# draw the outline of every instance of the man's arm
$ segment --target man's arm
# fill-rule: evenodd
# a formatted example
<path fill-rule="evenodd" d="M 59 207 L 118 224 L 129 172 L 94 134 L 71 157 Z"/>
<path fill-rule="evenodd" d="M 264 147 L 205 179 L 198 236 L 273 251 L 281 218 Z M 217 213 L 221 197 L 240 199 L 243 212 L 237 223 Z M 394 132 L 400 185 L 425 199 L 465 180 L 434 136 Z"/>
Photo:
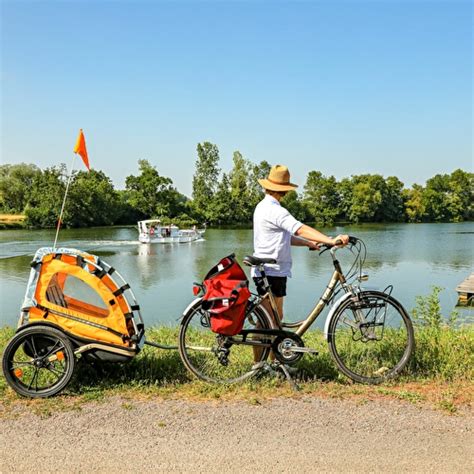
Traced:
<path fill-rule="evenodd" d="M 349 240 L 349 236 L 344 234 L 338 236 L 334 238 L 332 238 L 307 225 L 303 224 L 295 233 L 296 238 L 292 237 L 292 246 L 293 245 L 305 245 L 312 248 L 315 242 L 324 244 L 335 245 L 337 240 L 340 240 L 345 246 Z M 298 240 L 304 242 L 302 239 L 306 239 L 307 241 L 311 241 L 312 246 L 304 243 L 296 243 L 297 237 L 303 238 Z M 295 239 L 295 244 L 293 241 Z"/>
<path fill-rule="evenodd" d="M 312 248 L 316 246 L 315 242 L 293 235 L 292 237 L 291 235 L 291 245 L 294 246 L 306 246 Z"/>

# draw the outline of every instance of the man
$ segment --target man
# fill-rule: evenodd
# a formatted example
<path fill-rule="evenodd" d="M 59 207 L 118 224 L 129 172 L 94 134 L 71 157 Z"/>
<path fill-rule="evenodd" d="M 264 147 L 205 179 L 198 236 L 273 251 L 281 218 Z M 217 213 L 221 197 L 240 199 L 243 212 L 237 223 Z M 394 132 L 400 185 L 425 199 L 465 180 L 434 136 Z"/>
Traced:
<path fill-rule="evenodd" d="M 315 229 L 298 221 L 284 208 L 280 204 L 281 199 L 290 191 L 296 189 L 297 185 L 290 183 L 290 174 L 287 167 L 282 165 L 276 165 L 271 168 L 268 179 L 258 179 L 259 183 L 265 190 L 265 197 L 255 208 L 253 219 L 254 239 L 254 256 L 261 258 L 272 258 L 276 260 L 277 264 L 266 264 L 265 269 L 278 310 L 279 316 L 283 319 L 283 300 L 286 295 L 287 278 L 291 276 L 292 261 L 291 256 L 291 246 L 305 246 L 311 249 L 318 249 L 320 244 L 328 244 L 335 245 L 337 240 L 341 241 L 344 246 L 349 242 L 349 235 L 339 235 L 334 238 L 329 237 Z M 265 292 L 262 286 L 263 282 L 257 269 L 253 268 L 252 273 L 259 294 L 263 296 Z M 270 303 L 267 299 L 262 303 L 271 316 L 272 313 Z"/>

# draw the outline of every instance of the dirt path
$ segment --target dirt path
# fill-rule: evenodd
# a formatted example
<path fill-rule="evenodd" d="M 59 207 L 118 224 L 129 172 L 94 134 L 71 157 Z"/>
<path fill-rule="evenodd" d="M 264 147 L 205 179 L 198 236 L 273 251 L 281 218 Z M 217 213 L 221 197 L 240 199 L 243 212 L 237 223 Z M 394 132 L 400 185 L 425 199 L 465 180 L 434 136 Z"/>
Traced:
<path fill-rule="evenodd" d="M 359 405 L 355 402 L 305 398 L 296 400 L 282 398 L 254 406 L 246 402 L 230 402 L 203 403 L 173 400 L 140 402 L 115 399 L 99 404 L 89 403 L 79 411 L 62 411 L 45 418 L 22 413 L 14 419 L 0 419 L 0 472 L 225 472 L 373 472 L 377 471 L 458 472 L 474 472 L 474 419 L 472 411 L 454 416 L 404 403 L 382 400 Z"/>

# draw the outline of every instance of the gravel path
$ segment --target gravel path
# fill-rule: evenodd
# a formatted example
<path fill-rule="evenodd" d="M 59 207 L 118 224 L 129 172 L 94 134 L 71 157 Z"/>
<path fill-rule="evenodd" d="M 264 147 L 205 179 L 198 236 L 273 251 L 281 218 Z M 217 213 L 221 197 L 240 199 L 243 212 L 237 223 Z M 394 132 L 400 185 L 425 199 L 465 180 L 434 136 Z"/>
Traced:
<path fill-rule="evenodd" d="M 139 402 L 115 398 L 103 403 L 85 404 L 80 411 L 62 411 L 45 418 L 23 413 L 14 419 L 0 419 L 0 472 L 243 472 L 408 472 L 474 472 L 474 418 L 471 411 L 455 416 L 403 403 L 386 400 L 374 401 L 361 405 L 351 402 L 309 398 L 295 400 L 282 398 L 256 405 L 243 402 L 197 402 L 166 400 Z"/>

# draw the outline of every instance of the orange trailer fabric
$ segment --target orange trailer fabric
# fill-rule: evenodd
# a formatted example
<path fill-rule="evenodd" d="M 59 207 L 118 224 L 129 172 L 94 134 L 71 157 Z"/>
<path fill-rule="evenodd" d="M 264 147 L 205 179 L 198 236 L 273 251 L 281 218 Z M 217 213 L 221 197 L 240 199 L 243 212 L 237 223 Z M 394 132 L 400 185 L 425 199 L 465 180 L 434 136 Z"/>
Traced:
<path fill-rule="evenodd" d="M 86 269 L 76 265 L 76 256 L 62 254 L 58 260 L 51 255 L 47 255 L 42 259 L 40 274 L 34 295 L 37 302 L 40 306 L 48 310 L 47 320 L 58 325 L 71 334 L 81 337 L 125 347 L 130 346 L 126 316 L 131 310 L 126 299 L 123 295 L 114 296 L 113 292 L 119 289 L 112 279 L 108 275 L 101 279 Z M 58 284 L 62 292 L 68 275 L 74 276 L 93 289 L 103 301 L 105 309 L 90 304 L 64 295 L 67 307 L 48 300 L 46 292 L 53 279 L 57 276 L 54 284 Z M 40 308 L 31 307 L 29 313 L 30 321 L 44 320 L 45 311 Z M 118 334 L 97 326 L 99 325 L 110 329 Z M 91 265 L 85 265 L 90 270 Z"/>

